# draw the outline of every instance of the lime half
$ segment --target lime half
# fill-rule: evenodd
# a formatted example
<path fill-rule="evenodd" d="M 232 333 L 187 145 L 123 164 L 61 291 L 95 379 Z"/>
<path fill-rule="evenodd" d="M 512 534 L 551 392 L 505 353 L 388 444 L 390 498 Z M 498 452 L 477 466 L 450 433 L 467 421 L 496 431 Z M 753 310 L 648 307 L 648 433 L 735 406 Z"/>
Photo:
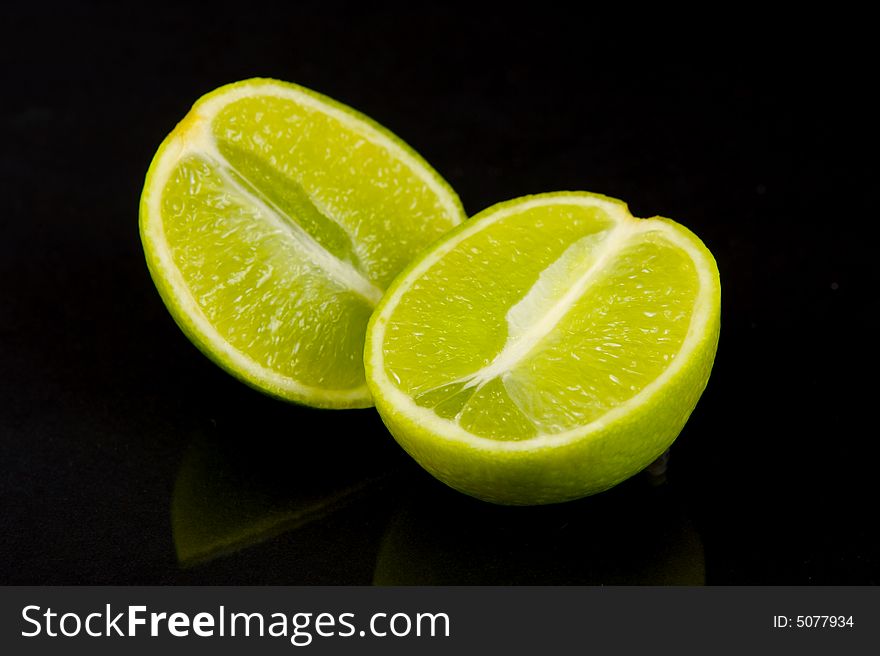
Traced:
<path fill-rule="evenodd" d="M 320 407 L 362 407 L 372 405 L 364 377 L 362 354 L 367 321 L 387 285 L 418 252 L 463 220 L 464 214 L 455 193 L 425 161 L 393 134 L 352 109 L 300 86 L 272 80 L 254 79 L 225 86 L 201 98 L 159 148 L 147 175 L 140 207 L 141 236 L 150 272 L 171 314 L 190 339 L 216 363 L 250 385 L 278 397 Z"/>
<path fill-rule="evenodd" d="M 634 219 L 622 202 L 588 193 L 553 193 L 514 200 L 488 209 L 455 230 L 418 257 L 392 284 L 370 321 L 365 354 L 367 376 L 376 406 L 396 440 L 427 470 L 451 486 L 479 498 L 504 504 L 543 504 L 577 498 L 607 489 L 646 467 L 676 439 L 707 383 L 716 352 L 720 317 L 720 282 L 714 258 L 700 240 L 685 228 L 665 218 Z"/>

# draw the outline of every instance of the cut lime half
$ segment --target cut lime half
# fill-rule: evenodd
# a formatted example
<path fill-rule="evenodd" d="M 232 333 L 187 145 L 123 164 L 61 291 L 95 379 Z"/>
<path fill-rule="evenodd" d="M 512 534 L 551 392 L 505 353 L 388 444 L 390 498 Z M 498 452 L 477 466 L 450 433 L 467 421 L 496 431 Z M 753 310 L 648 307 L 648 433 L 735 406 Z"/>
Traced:
<path fill-rule="evenodd" d="M 362 407 L 372 405 L 364 377 L 362 354 L 367 321 L 387 285 L 418 252 L 463 220 L 464 214 L 455 193 L 425 161 L 393 134 L 351 108 L 297 85 L 266 79 L 254 79 L 224 86 L 201 98 L 161 145 L 148 171 L 140 206 L 140 231 L 149 269 L 165 303 L 184 332 L 213 361 L 248 384 L 277 397 L 321 407 Z"/>
<path fill-rule="evenodd" d="M 714 259 L 702 242 L 685 228 L 667 219 L 634 219 L 622 202 L 593 194 L 565 192 L 528 197 L 496 205 L 456 229 L 419 256 L 392 284 L 370 321 L 365 356 L 368 380 L 378 410 L 397 441 L 427 470 L 451 486 L 482 499 L 507 504 L 543 504 L 577 498 L 607 489 L 649 465 L 677 437 L 707 383 L 717 346 L 720 317 L 720 282 Z"/>

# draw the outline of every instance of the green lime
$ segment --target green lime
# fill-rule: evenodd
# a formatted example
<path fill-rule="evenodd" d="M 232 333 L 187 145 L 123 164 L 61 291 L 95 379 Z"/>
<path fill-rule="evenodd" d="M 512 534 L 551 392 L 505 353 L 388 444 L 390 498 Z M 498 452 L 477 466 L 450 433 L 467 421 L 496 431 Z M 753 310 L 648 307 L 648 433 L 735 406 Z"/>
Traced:
<path fill-rule="evenodd" d="M 350 108 L 298 85 L 265 79 L 254 79 L 224 86 L 201 98 L 161 145 L 147 174 L 140 207 L 140 232 L 149 269 L 165 303 L 181 328 L 206 355 L 239 379 L 271 395 L 319 407 L 364 407 L 372 404 L 364 378 L 362 355 L 367 321 L 385 288 L 414 255 L 464 219 L 456 194 L 425 161 L 393 134 Z"/>
<path fill-rule="evenodd" d="M 377 409 L 397 441 L 428 471 L 452 487 L 482 499 L 505 504 L 545 504 L 577 498 L 605 490 L 646 467 L 669 447 L 681 430 L 707 384 L 717 346 L 720 318 L 720 282 L 714 258 L 700 240 L 685 228 L 665 218 L 635 219 L 620 201 L 592 194 L 563 192 L 523 198 L 490 207 L 423 252 L 392 284 L 369 323 L 365 354 L 367 378 Z"/>

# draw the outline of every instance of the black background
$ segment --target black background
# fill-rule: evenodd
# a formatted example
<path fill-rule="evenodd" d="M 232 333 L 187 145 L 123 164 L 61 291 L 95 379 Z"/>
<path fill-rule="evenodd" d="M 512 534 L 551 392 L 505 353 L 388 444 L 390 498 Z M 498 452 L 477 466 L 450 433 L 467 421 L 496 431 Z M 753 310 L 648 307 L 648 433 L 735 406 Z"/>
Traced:
<path fill-rule="evenodd" d="M 550 583 L 880 584 L 876 473 L 878 469 L 872 305 L 877 141 L 869 90 L 877 83 L 863 16 L 817 16 L 770 24 L 765 15 L 649 17 L 581 17 L 550 10 L 475 12 L 475 7 L 394 11 L 328 4 L 119 6 L 113 3 L 58 7 L 36 3 L 4 11 L 0 149 L 0 582 L 32 584 L 103 583 Z M 260 75 L 290 80 L 323 92 L 370 115 L 414 146 L 456 188 L 469 215 L 501 200 L 542 191 L 585 189 L 625 199 L 636 216 L 669 215 L 697 232 L 717 257 L 723 286 L 721 343 L 710 385 L 671 453 L 666 481 L 643 474 L 605 494 L 561 506 L 519 509 L 490 506 L 455 493 L 429 477 L 396 446 L 373 411 L 319 412 L 267 399 L 224 374 L 193 348 L 166 313 L 144 265 L 137 229 L 137 207 L 144 175 L 157 145 L 199 96 L 226 82 Z"/>

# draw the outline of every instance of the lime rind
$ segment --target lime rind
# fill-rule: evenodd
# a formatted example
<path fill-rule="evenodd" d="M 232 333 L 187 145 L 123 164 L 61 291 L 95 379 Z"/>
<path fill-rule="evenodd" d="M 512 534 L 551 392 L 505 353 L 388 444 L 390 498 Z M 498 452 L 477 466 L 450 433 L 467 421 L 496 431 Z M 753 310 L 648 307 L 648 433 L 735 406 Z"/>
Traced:
<path fill-rule="evenodd" d="M 148 267 L 157 289 L 178 326 L 201 351 L 223 369 L 248 385 L 277 398 L 323 408 L 358 408 L 373 405 L 365 382 L 352 388 L 334 389 L 301 381 L 262 365 L 229 342 L 206 317 L 173 260 L 164 234 L 161 209 L 162 192 L 177 163 L 188 153 L 211 152 L 217 149 L 210 133 L 211 120 L 225 107 L 239 99 L 262 95 L 285 98 L 309 105 L 336 118 L 349 129 L 380 145 L 405 165 L 433 191 L 445 210 L 444 220 L 451 226 L 460 223 L 465 217 L 460 201 L 449 185 L 414 150 L 385 128 L 356 110 L 316 92 L 294 84 L 263 78 L 254 78 L 221 87 L 199 99 L 187 115 L 161 144 L 148 170 L 141 199 L 139 228 Z M 362 285 L 373 305 L 382 291 Z"/>
<path fill-rule="evenodd" d="M 368 326 L 365 359 L 367 379 L 377 407 L 390 432 L 408 453 L 440 480 L 461 491 L 484 500 L 513 505 L 529 505 L 565 501 L 606 490 L 644 468 L 665 451 L 680 432 L 701 395 L 711 371 L 720 331 L 720 281 L 714 258 L 702 242 L 691 232 L 668 218 L 634 219 L 622 202 L 586 192 L 556 192 L 513 200 L 488 208 L 429 248 L 397 277 L 375 311 Z M 695 300 L 687 334 L 680 351 L 666 370 L 634 396 L 588 424 L 564 432 L 515 441 L 502 441 L 475 435 L 455 422 L 421 406 L 389 379 L 384 363 L 383 344 L 387 321 L 405 291 L 430 267 L 469 236 L 510 214 L 545 204 L 579 202 L 600 207 L 616 221 L 652 227 L 689 254 L 699 276 L 699 292 Z"/>

